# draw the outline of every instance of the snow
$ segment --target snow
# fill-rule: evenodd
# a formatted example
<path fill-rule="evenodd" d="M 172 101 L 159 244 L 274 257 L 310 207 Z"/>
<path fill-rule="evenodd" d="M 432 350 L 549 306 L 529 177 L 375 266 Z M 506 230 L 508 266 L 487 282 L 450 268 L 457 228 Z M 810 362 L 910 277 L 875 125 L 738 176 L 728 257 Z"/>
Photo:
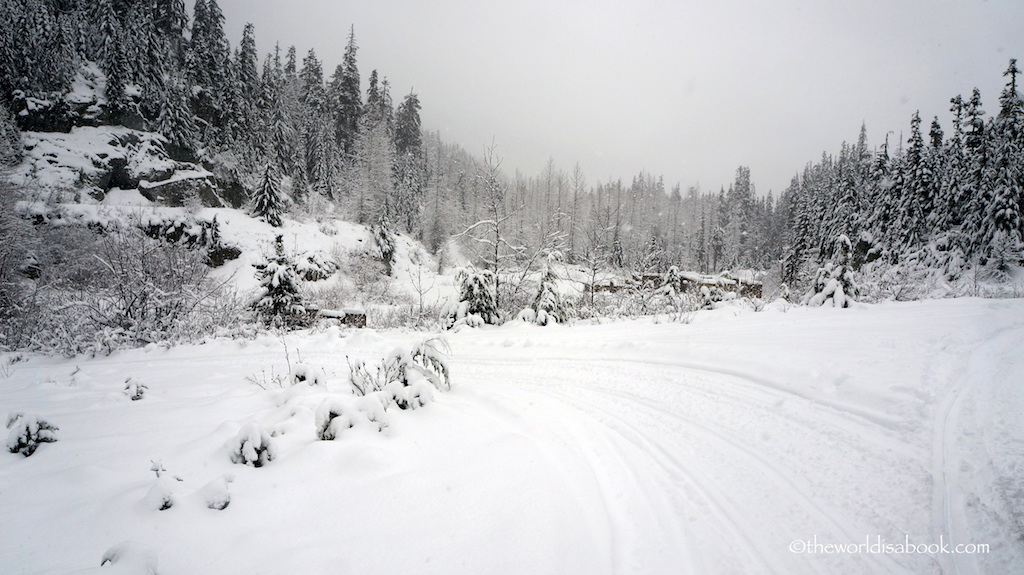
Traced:
<path fill-rule="evenodd" d="M 155 206 L 153 202 L 145 197 L 137 190 L 123 190 L 119 188 L 112 188 L 106 194 L 101 204 L 108 206 L 143 206 L 150 207 Z"/>
<path fill-rule="evenodd" d="M 689 325 L 641 320 L 541 328 L 520 322 L 450 333 L 452 390 L 433 393 L 433 402 L 415 411 L 387 407 L 375 394 L 356 398 L 348 381 L 349 358 L 374 363 L 422 339 L 422 334 L 334 328 L 166 349 L 156 346 L 95 358 L 7 357 L 0 374 L 0 411 L 32 413 L 59 426 L 59 442 L 41 444 L 31 457 L 0 452 L 0 516 L 4 526 L 0 554 L 9 573 L 143 573 L 327 573 L 1008 573 L 1024 571 L 1024 412 L 1024 300 L 963 299 L 862 305 L 849 309 L 767 306 L 761 314 L 736 306 L 699 312 Z M 322 385 L 253 385 L 261 370 L 288 375 L 288 356 L 318 367 Z M 232 463 L 233 449 L 272 440 L 275 456 L 259 467 Z M 868 543 L 935 545 L 935 553 L 871 553 Z M 939 544 L 988 544 L 985 554 L 939 554 Z M 127 378 L 148 384 L 144 398 L 134 402 L 123 392 Z M 828 553 L 824 545 L 864 545 L 863 551 Z M 316 426 L 333 429 L 334 441 L 317 440 Z"/>

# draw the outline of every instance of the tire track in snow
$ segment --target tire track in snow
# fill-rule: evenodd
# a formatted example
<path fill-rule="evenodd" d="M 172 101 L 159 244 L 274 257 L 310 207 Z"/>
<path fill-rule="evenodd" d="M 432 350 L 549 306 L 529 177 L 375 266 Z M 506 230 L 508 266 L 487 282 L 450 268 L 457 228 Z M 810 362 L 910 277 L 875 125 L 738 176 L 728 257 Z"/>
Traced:
<path fill-rule="evenodd" d="M 828 529 L 832 534 L 841 536 L 837 541 L 857 541 L 859 537 L 853 535 L 812 499 L 805 495 L 807 488 L 798 486 L 793 478 L 787 475 L 765 457 L 703 424 L 681 417 L 677 414 L 656 404 L 652 400 L 641 395 L 607 388 L 591 388 L 586 389 L 618 400 L 624 400 L 658 414 L 676 423 L 697 431 L 703 438 L 738 454 L 740 460 L 750 460 L 756 462 L 761 469 L 769 471 L 769 476 L 782 490 L 772 490 L 772 494 L 787 493 L 793 501 L 804 507 L 810 516 Z M 893 572 L 892 560 L 877 560 L 869 554 L 864 561 L 872 565 L 871 572 Z M 650 443 L 648 444 L 658 450 L 676 467 L 682 468 L 683 464 L 663 448 Z M 603 412 L 610 417 L 616 417 L 617 411 L 600 406 L 591 400 L 590 406 Z M 650 436 L 641 432 L 635 426 L 629 425 L 637 434 L 649 440 Z M 576 401 L 575 397 L 570 399 L 567 395 L 567 401 Z M 615 404 L 621 406 L 621 401 L 616 401 Z"/>
<path fill-rule="evenodd" d="M 721 524 L 731 536 L 723 539 L 741 542 L 749 557 L 758 563 L 758 572 L 787 573 L 787 569 L 767 560 L 767 549 L 740 527 L 741 512 L 723 496 L 716 493 L 693 472 L 683 465 L 664 448 L 652 442 L 650 437 L 636 426 L 627 423 L 616 415 L 593 406 L 592 402 L 579 402 L 572 398 L 554 396 L 550 385 L 527 382 L 517 382 L 543 391 L 544 396 L 554 399 L 610 432 L 635 449 L 625 449 L 614 447 L 614 441 L 606 440 L 621 464 L 619 469 L 630 472 L 639 494 L 644 483 L 636 477 L 636 455 L 640 454 L 646 457 L 659 469 L 671 471 L 666 477 L 657 478 L 666 487 L 662 490 L 645 489 L 643 493 L 649 508 L 662 508 L 663 504 L 655 504 L 651 498 L 656 494 L 668 494 L 679 492 L 680 482 L 685 483 L 683 491 L 692 502 L 714 509 L 718 518 L 723 520 Z M 678 521 L 680 514 L 674 514 L 680 532 L 686 532 L 689 539 L 695 535 Z M 595 459 L 592 463 L 596 469 L 608 467 Z M 690 546 L 688 541 L 678 541 L 678 544 Z M 587 404 L 591 409 L 581 408 L 581 404 Z M 735 554 L 736 549 L 729 549 Z"/>
<path fill-rule="evenodd" d="M 829 540 L 842 543 L 858 541 L 827 512 L 805 494 L 806 490 L 797 485 L 793 478 L 782 471 L 763 456 L 703 424 L 685 418 L 659 406 L 641 393 L 633 393 L 595 384 L 584 377 L 554 377 L 542 369 L 549 382 L 541 383 L 531 380 L 524 383 L 540 394 L 557 398 L 617 433 L 657 463 L 670 476 L 683 476 L 718 512 L 737 541 L 742 541 L 763 570 L 783 573 L 792 572 L 792 567 L 778 563 L 787 558 L 784 546 L 766 547 L 763 537 L 744 528 L 751 521 L 745 521 L 739 505 L 718 486 L 701 479 L 701 472 L 694 470 L 661 444 L 668 434 L 652 432 L 626 422 L 623 418 L 637 415 L 636 406 L 672 424 L 686 428 L 691 437 L 699 437 L 707 444 L 715 445 L 715 450 L 731 453 L 733 470 L 750 476 L 752 468 L 769 477 L 776 489 L 770 493 L 785 493 L 787 502 L 801 508 L 808 521 L 834 535 L 843 538 Z M 773 392 L 760 390 L 755 381 L 745 387 L 742 381 L 732 383 L 733 392 L 728 394 L 743 404 L 741 409 L 761 411 L 821 434 L 823 424 L 835 428 L 835 415 L 829 406 L 798 396 L 824 416 L 813 425 L 794 421 L 790 413 L 782 414 L 773 409 Z M 865 570 L 871 572 L 907 571 L 908 567 L 894 562 L 892 558 L 866 556 L 858 559 Z M 549 358 L 529 360 L 495 360 L 488 358 L 471 358 L 489 365 L 513 366 L 501 371 L 514 373 L 519 368 L 539 369 Z M 644 380 L 644 384 L 660 383 L 684 394 L 699 394 L 719 402 L 723 399 L 720 393 L 712 393 L 710 381 L 700 389 L 653 379 Z M 832 440 L 867 452 L 871 451 L 848 440 L 863 431 L 848 426 L 839 428 Z M 606 373 L 608 364 L 622 364 L 627 376 L 636 374 L 635 364 L 648 362 L 603 360 L 601 371 Z M 670 362 L 657 364 L 687 370 L 688 366 Z M 758 390 L 755 394 L 737 392 L 750 386 Z M 741 377 L 735 373 L 715 372 L 730 378 Z M 856 418 L 862 425 L 874 423 Z M 568 382 L 553 384 L 551 378 Z M 622 379 L 635 383 L 636 377 Z M 552 357 L 557 362 L 572 361 Z M 580 393 L 586 393 L 592 397 L 582 398 Z M 840 559 L 819 557 L 823 561 Z M 716 461 L 706 456 L 708 462 Z"/>
<path fill-rule="evenodd" d="M 1008 354 L 992 353 L 991 349 L 998 345 L 1011 346 L 1022 338 L 1014 332 L 1024 329 L 1024 324 L 1014 324 L 997 330 L 973 344 L 977 348 L 951 372 L 949 377 L 952 389 L 947 392 L 937 412 L 933 429 L 934 506 L 937 523 L 942 525 L 942 534 L 951 545 L 974 543 L 970 538 L 972 531 L 967 517 L 966 482 L 961 480 L 961 457 L 957 451 L 957 433 L 962 431 L 961 414 L 964 397 L 973 391 L 973 374 L 988 372 L 986 366 L 999 365 L 998 358 Z M 960 575 L 983 572 L 975 555 L 952 554 L 943 558 L 947 569 L 951 567 L 951 572 Z M 1003 338 L 1014 335 L 1007 343 L 1002 343 Z"/>

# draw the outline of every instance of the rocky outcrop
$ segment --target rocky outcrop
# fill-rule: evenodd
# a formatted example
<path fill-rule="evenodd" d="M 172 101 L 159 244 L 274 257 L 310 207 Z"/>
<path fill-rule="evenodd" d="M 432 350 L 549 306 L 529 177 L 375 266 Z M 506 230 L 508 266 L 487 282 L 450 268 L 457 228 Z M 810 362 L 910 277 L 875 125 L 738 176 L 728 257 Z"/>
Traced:
<path fill-rule="evenodd" d="M 241 203 L 225 201 L 214 174 L 198 164 L 172 160 L 164 149 L 165 139 L 158 134 L 134 130 L 120 126 L 73 127 L 69 133 L 41 132 L 27 132 L 23 134 L 24 160 L 14 173 L 14 178 L 24 184 L 59 192 L 86 192 L 100 201 L 111 188 L 138 189 L 143 196 L 160 204 L 178 206 L 196 202 L 209 207 L 236 206 Z"/>

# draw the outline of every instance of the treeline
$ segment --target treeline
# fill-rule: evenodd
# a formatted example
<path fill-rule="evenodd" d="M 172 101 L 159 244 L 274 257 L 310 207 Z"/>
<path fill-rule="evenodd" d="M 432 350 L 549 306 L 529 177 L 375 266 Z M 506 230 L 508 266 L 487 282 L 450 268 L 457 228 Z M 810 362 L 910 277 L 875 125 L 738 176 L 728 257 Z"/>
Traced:
<path fill-rule="evenodd" d="M 588 187 L 579 169 L 565 173 L 550 163 L 538 177 L 517 176 L 509 182 L 507 235 L 528 246 L 547 242 L 560 248 L 574 262 L 599 256 L 610 264 L 638 271 L 663 272 L 671 265 L 708 272 L 743 269 L 774 270 L 792 287 L 810 281 L 819 267 L 830 262 L 847 264 L 858 270 L 865 264 L 939 271 L 952 281 L 968 270 L 983 271 L 990 279 L 1004 279 L 1022 260 L 1024 241 L 1024 107 L 1016 84 L 1020 71 L 1013 59 L 1004 74 L 1007 79 L 995 114 L 986 116 L 979 91 L 951 98 L 952 130 L 947 136 L 936 117 L 925 134 L 919 113 L 912 115 L 908 140 L 871 148 L 863 125 L 855 144 L 843 143 L 838 155 L 823 154 L 820 161 L 809 163 L 779 196 L 757 194 L 748 167 L 739 167 L 734 182 L 716 193 L 690 188 L 684 194 L 677 185 L 667 192 L 663 180 L 641 172 L 628 186 L 617 180 Z"/>
<path fill-rule="evenodd" d="M 878 259 L 893 264 L 912 264 L 942 270 L 953 279 L 966 269 L 982 267 L 994 273 L 1008 272 L 1021 262 L 1024 228 L 1024 105 L 1017 89 L 1018 67 L 1013 59 L 1004 74 L 1008 81 L 1000 96 L 998 112 L 986 118 L 979 92 L 976 88 L 968 99 L 958 95 L 951 99 L 952 133 L 947 137 L 936 117 L 925 135 L 919 113 L 912 115 L 909 138 L 893 152 L 887 142 L 875 154 L 868 150 L 863 129 L 856 145 L 843 147 L 838 157 L 824 156 L 819 163 L 809 164 L 793 181 L 784 196 L 790 206 L 785 263 L 786 277 L 792 282 L 808 261 L 828 261 L 836 256 L 837 239 L 845 235 L 853 244 L 853 264 Z"/>
<path fill-rule="evenodd" d="M 568 262 L 663 273 L 670 265 L 708 272 L 744 269 L 776 269 L 790 286 L 807 280 L 819 266 L 837 258 L 851 258 L 854 268 L 870 261 L 931 267 L 953 276 L 970 267 L 1007 270 L 1020 261 L 1022 248 L 1024 111 L 1016 84 L 1019 71 L 1011 60 L 997 114 L 985 115 L 979 93 L 952 99 L 953 126 L 948 136 L 935 118 L 927 132 L 915 113 L 907 141 L 870 148 L 864 128 L 855 142 L 807 166 L 779 196 L 757 194 L 749 169 L 740 167 L 732 184 L 717 191 L 666 185 L 662 178 L 642 172 L 629 181 L 589 182 L 578 166 L 566 172 L 551 161 L 539 175 L 502 173 L 499 146 L 478 157 L 421 129 L 419 96 L 410 92 L 395 106 L 388 80 L 374 69 L 363 86 L 354 29 L 349 32 L 347 48 L 330 76 L 313 49 L 300 58 L 294 46 L 258 56 L 253 25 L 246 25 L 238 46 L 231 46 L 224 33 L 224 17 L 216 0 L 196 0 L 190 19 L 182 0 L 0 0 L 0 94 L 21 129 L 65 129 L 90 122 L 121 124 L 164 134 L 169 154 L 213 164 L 219 177 L 243 184 L 255 213 L 275 224 L 284 211 L 326 214 L 407 231 L 437 254 L 454 245 L 483 266 L 495 269 L 532 263 L 540 253 L 559 251 Z M 102 100 L 87 111 L 75 109 L 76 82 L 95 67 L 102 78 Z M 837 242 L 845 236 L 852 249 L 837 251 Z"/>

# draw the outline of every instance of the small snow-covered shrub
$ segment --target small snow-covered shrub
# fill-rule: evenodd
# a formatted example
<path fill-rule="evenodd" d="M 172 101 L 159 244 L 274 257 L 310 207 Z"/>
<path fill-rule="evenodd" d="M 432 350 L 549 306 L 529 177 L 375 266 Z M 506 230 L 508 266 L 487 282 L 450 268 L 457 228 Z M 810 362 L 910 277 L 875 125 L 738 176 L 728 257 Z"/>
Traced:
<path fill-rule="evenodd" d="M 162 478 L 158 477 L 147 492 L 142 501 L 144 506 L 147 508 L 161 511 L 169 509 L 174 506 L 174 496 L 172 488 L 173 482 L 170 478 Z"/>
<path fill-rule="evenodd" d="M 393 402 L 402 410 L 413 410 L 425 406 L 434 401 L 434 386 L 424 380 L 419 380 L 407 385 L 403 385 L 398 382 L 393 382 L 387 386 L 383 392 L 386 398 Z"/>
<path fill-rule="evenodd" d="M 141 400 L 148 390 L 148 386 L 143 383 L 138 381 L 131 377 L 128 377 L 125 381 L 124 393 L 133 401 Z"/>
<path fill-rule="evenodd" d="M 304 382 L 311 386 L 318 385 L 324 383 L 323 374 L 322 370 L 318 370 L 308 364 L 302 363 L 295 363 L 292 367 L 289 376 L 289 382 L 293 385 Z"/>
<path fill-rule="evenodd" d="M 357 427 L 367 428 L 380 432 L 388 427 L 385 405 L 385 399 L 380 396 L 378 392 L 351 400 L 344 401 L 338 398 L 327 398 L 318 408 L 315 415 L 315 426 L 317 438 L 321 440 L 334 440 L 347 430 Z"/>
<path fill-rule="evenodd" d="M 198 495 L 202 498 L 208 509 L 219 510 L 223 510 L 230 504 L 231 498 L 228 486 L 232 481 L 232 476 L 228 475 L 214 480 L 199 490 Z"/>
<path fill-rule="evenodd" d="M 184 242 L 173 243 L 148 237 L 135 227 L 108 225 L 98 233 L 78 223 L 46 220 L 30 230 L 40 239 L 34 250 L 39 276 L 9 305 L 0 301 L 0 331 L 4 336 L 3 347 L 69 355 L 107 353 L 119 349 L 154 343 L 171 343 L 195 341 L 212 334 L 241 335 L 252 316 L 238 306 L 238 298 L 209 280 L 206 256 L 202 250 L 188 248 Z M 0 257 L 8 245 L 0 238 Z M 0 277 L 0 284 L 14 285 Z"/>
<path fill-rule="evenodd" d="M 851 250 L 850 241 L 844 234 L 836 240 L 836 248 L 838 262 L 828 262 L 816 272 L 815 278 L 810 289 L 804 298 L 803 303 L 810 306 L 821 306 L 829 303 L 836 308 L 845 308 L 849 307 L 853 297 L 857 294 L 858 287 L 853 278 L 853 270 L 849 263 Z"/>
<path fill-rule="evenodd" d="M 276 457 L 276 450 L 273 444 L 270 434 L 253 423 L 249 423 L 240 430 L 233 442 L 234 446 L 231 456 L 232 463 L 248 465 L 254 467 L 261 467 Z"/>
<path fill-rule="evenodd" d="M 828 304 L 838 308 L 847 308 L 853 300 L 851 296 L 857 292 L 852 276 L 852 270 L 845 266 L 829 262 L 819 269 L 815 277 L 811 290 L 806 294 L 803 304 L 816 307 Z"/>
<path fill-rule="evenodd" d="M 500 315 L 495 300 L 495 293 L 496 277 L 490 270 L 478 271 L 472 268 L 458 270 L 455 279 L 459 287 L 459 300 L 448 310 L 445 329 L 451 329 L 459 325 L 466 325 L 474 327 L 484 324 L 497 324 L 500 320 Z"/>
<path fill-rule="evenodd" d="M 8 415 L 6 427 L 10 430 L 6 445 L 9 452 L 14 453 L 20 453 L 26 457 L 31 456 L 42 443 L 57 442 L 56 434 L 58 428 L 39 416 L 17 412 Z"/>
<path fill-rule="evenodd" d="M 297 275 L 304 280 L 310 282 L 323 280 L 332 276 L 338 269 L 338 263 L 322 252 L 318 251 L 312 251 L 301 254 L 295 259 L 294 266 L 294 270 Z"/>
<path fill-rule="evenodd" d="M 400 397 L 394 389 L 399 388 L 411 387 L 421 382 L 428 384 L 440 391 L 451 389 L 450 371 L 447 362 L 447 355 L 450 351 L 446 340 L 439 337 L 431 337 L 410 348 L 396 348 L 371 371 L 361 359 L 350 364 L 350 383 L 356 394 L 365 396 L 375 392 L 391 389 L 385 395 L 396 398 Z"/>
<path fill-rule="evenodd" d="M 699 292 L 701 300 L 701 309 L 713 309 L 716 303 L 722 302 L 727 299 L 727 295 L 725 291 L 719 287 L 715 286 L 701 286 Z"/>
<path fill-rule="evenodd" d="M 158 575 L 158 560 L 156 552 L 151 549 L 133 541 L 123 541 L 106 550 L 101 559 L 100 567 L 110 564 L 119 566 L 113 571 L 119 573 L 136 573 L 142 575 Z"/>

